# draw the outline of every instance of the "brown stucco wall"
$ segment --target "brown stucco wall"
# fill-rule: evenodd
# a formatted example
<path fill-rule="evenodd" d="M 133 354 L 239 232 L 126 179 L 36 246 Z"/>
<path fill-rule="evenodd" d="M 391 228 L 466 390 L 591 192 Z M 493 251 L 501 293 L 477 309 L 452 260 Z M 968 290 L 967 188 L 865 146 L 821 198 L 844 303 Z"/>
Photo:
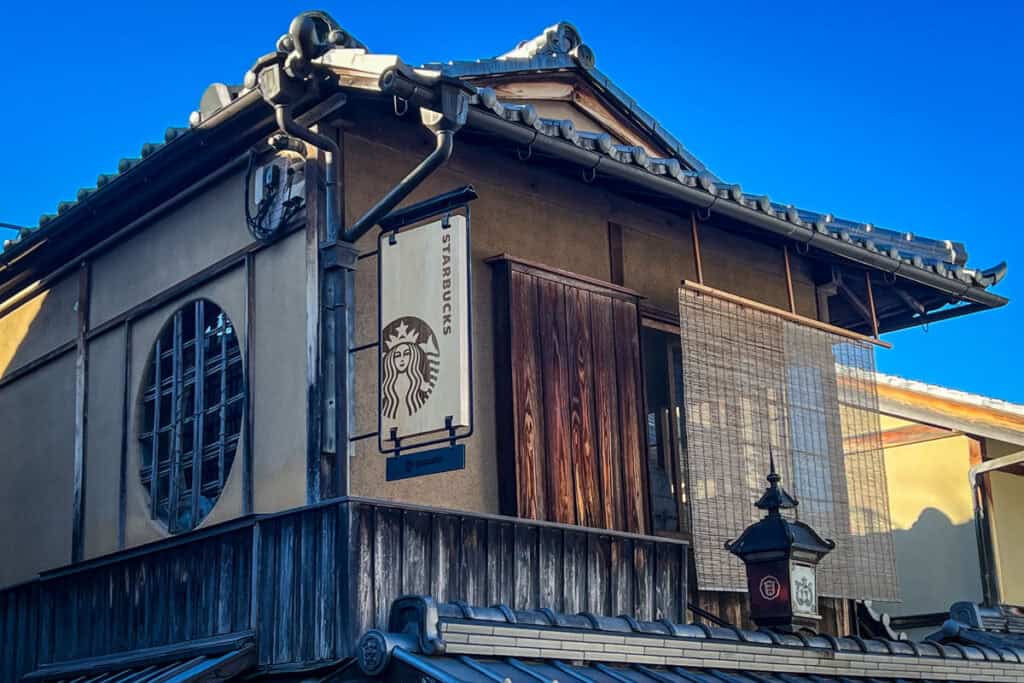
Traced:
<path fill-rule="evenodd" d="M 2 506 L 0 517 L 0 547 L 4 551 L 0 564 L 0 587 L 32 578 L 39 570 L 64 565 L 70 560 L 73 483 L 74 379 L 75 357 L 71 352 L 0 389 L 0 499 Z"/>
<path fill-rule="evenodd" d="M 575 179 L 515 159 L 514 154 L 459 141 L 449 164 L 429 179 L 408 201 L 415 201 L 463 184 L 474 184 L 481 198 L 472 204 L 473 331 L 476 432 L 467 442 L 467 469 L 399 482 L 385 482 L 385 457 L 378 452 L 376 438 L 359 441 L 350 469 L 353 494 L 484 512 L 498 512 L 495 429 L 492 286 L 491 268 L 484 259 L 503 253 L 607 281 L 610 277 L 608 221 L 623 224 L 623 260 L 625 285 L 637 289 L 651 304 L 672 312 L 680 280 L 695 277 L 689 220 L 630 201 Z M 346 221 L 350 223 L 400 179 L 430 148 L 431 140 L 418 126 L 396 124 L 393 119 L 383 118 L 357 125 L 344 135 Z M 783 308 L 788 307 L 782 251 L 702 223 L 703 259 L 706 283 Z M 356 277 L 357 345 L 376 339 L 376 258 L 362 259 Z M 371 349 L 357 354 L 357 434 L 376 430 L 377 350 Z M 794 283 L 798 312 L 814 315 L 814 290 L 806 263 L 793 254 Z M 361 245 L 367 250 L 375 249 L 374 237 L 367 236 Z"/>

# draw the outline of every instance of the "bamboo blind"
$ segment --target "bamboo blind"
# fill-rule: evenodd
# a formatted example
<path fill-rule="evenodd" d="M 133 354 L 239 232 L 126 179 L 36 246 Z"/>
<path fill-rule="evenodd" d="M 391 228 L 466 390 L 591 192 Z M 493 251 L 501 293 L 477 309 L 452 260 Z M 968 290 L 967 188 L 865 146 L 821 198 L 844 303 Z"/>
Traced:
<path fill-rule="evenodd" d="M 870 343 L 845 337 L 704 292 L 683 288 L 679 293 L 685 418 L 694 546 L 698 584 L 700 590 L 741 591 L 747 589 L 743 564 L 723 547 L 763 514 L 752 506 L 764 489 L 770 449 L 775 455 L 783 484 L 801 503 L 794 514 L 838 545 L 818 569 L 819 593 L 823 596 L 893 601 L 899 599 L 879 420 L 873 349 Z"/>

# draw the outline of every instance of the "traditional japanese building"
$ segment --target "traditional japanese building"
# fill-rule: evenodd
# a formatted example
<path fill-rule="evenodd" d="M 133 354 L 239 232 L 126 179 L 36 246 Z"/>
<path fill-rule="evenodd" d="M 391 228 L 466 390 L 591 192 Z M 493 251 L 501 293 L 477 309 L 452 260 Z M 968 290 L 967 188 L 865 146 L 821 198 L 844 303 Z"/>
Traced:
<path fill-rule="evenodd" d="M 949 618 L 952 603 L 981 605 L 985 609 L 1024 604 L 1024 561 L 1020 549 L 1024 511 L 1024 406 L 966 392 L 885 375 L 878 375 L 878 395 L 898 574 L 904 587 L 900 604 L 875 605 L 892 615 L 894 627 L 922 636 L 932 633 Z M 981 624 L 974 611 L 968 610 L 965 624 Z"/>
<path fill-rule="evenodd" d="M 783 204 L 719 178 L 596 67 L 596 55 L 571 24 L 559 23 L 493 59 L 413 65 L 373 51 L 322 12 L 301 14 L 237 84 L 211 84 L 185 127 L 173 129 L 6 245 L 0 256 L 0 534 L 0 676 L 3 680 L 206 681 L 262 676 L 290 680 L 1024 680 L 1024 649 L 870 638 L 856 602 L 900 600 L 873 357 L 886 332 L 1005 305 L 993 290 L 1007 267 L 974 268 L 964 246 Z M 810 529 L 802 542 L 771 549 L 787 573 L 751 579 L 757 543 L 726 546 L 762 519 L 756 507 L 772 458 L 785 491 L 761 500 L 779 529 Z M 799 617 L 766 621 L 760 610 L 790 600 Z"/>

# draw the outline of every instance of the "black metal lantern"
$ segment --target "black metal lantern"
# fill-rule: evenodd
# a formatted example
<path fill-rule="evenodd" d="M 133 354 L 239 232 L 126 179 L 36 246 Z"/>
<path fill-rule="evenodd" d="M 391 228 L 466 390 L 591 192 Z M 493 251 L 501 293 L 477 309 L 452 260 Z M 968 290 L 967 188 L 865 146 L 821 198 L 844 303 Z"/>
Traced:
<path fill-rule="evenodd" d="M 751 618 L 757 626 L 790 631 L 801 627 L 814 628 L 819 620 L 816 584 L 816 565 L 836 546 L 832 540 L 824 539 L 805 523 L 785 518 L 779 510 L 796 508 L 799 502 L 779 486 L 780 476 L 775 472 L 774 459 L 770 456 L 769 486 L 755 504 L 757 508 L 768 511 L 766 516 L 745 529 L 737 540 L 726 542 L 725 548 L 745 562 L 751 607 Z"/>

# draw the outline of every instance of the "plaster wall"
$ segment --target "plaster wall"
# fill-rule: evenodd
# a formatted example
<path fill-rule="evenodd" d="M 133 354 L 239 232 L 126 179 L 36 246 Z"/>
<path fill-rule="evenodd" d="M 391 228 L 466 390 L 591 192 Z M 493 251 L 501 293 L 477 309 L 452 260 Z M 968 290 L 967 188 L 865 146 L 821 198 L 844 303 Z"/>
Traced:
<path fill-rule="evenodd" d="M 94 339 L 88 344 L 89 364 L 88 387 L 89 409 L 86 436 L 86 474 L 84 504 L 85 531 L 83 552 L 86 559 L 117 551 L 120 520 L 121 444 L 125 354 L 124 331 L 121 326 L 114 330 Z M 127 484 L 138 484 L 137 471 L 128 473 Z"/>
<path fill-rule="evenodd" d="M 676 309 L 678 282 L 695 277 L 689 219 L 637 203 L 534 164 L 519 162 L 512 153 L 459 140 L 452 160 L 418 189 L 407 204 L 465 184 L 473 184 L 481 198 L 472 203 L 473 335 L 476 430 L 467 443 L 467 469 L 397 482 L 385 482 L 385 457 L 377 451 L 377 438 L 360 439 L 350 465 L 352 494 L 482 512 L 498 513 L 493 340 L 492 270 L 485 259 L 502 253 L 606 281 L 611 279 L 608 233 L 609 221 L 623 225 L 623 262 L 625 286 L 637 289 L 651 304 L 670 312 Z M 344 134 L 345 220 L 349 225 L 427 153 L 432 142 L 419 126 L 397 124 L 392 118 L 383 117 L 355 125 Z M 704 223 L 701 232 L 706 283 L 783 308 L 789 307 L 781 251 Z M 356 434 L 369 434 L 377 429 L 377 350 L 372 348 L 356 354 Z M 356 346 L 376 340 L 376 257 L 361 259 L 356 275 Z M 814 289 L 807 264 L 794 254 L 793 265 L 798 312 L 814 316 Z M 374 232 L 359 245 L 368 253 L 376 248 Z"/>
<path fill-rule="evenodd" d="M 305 234 L 299 230 L 272 247 L 256 254 L 254 266 L 256 308 L 253 324 L 254 361 L 249 377 L 254 413 L 253 483 L 255 512 L 275 512 L 304 504 L 306 500 L 306 464 L 307 408 Z"/>
<path fill-rule="evenodd" d="M 162 217 L 124 242 L 98 256 L 93 263 L 90 326 L 94 327 L 197 273 L 250 243 L 251 238 L 245 225 L 242 201 L 244 173 L 231 175 L 188 202 L 186 206 Z"/>
<path fill-rule="evenodd" d="M 253 507 L 255 512 L 278 511 L 305 503 L 306 373 L 306 330 L 304 233 L 299 230 L 253 255 L 253 296 L 257 306 L 251 322 L 254 368 L 243 358 L 254 422 L 253 456 Z M 252 240 L 244 222 L 242 202 L 243 176 L 236 173 L 97 258 L 93 265 L 91 318 L 93 327 L 124 312 L 249 246 Z M 86 553 L 91 557 L 117 549 L 120 478 L 121 398 L 123 390 L 124 336 L 120 326 L 89 344 L 97 364 L 90 372 L 90 419 L 86 501 Z M 200 297 L 214 302 L 229 315 L 244 355 L 246 335 L 246 271 L 240 260 L 230 270 L 131 322 L 130 395 L 125 488 L 125 546 L 131 547 L 167 536 L 166 528 L 148 514 L 149 499 L 139 480 L 138 414 L 141 379 L 154 343 L 163 327 L 179 307 Z M 208 526 L 242 515 L 244 431 L 222 494 L 200 526 Z"/>
<path fill-rule="evenodd" d="M 1006 604 L 1024 605 L 1024 544 L 1020 543 L 1024 535 L 1024 476 L 1007 472 L 994 472 L 989 475 L 991 510 L 997 572 L 1002 602 Z M 993 440 L 986 440 L 986 455 L 991 459 L 1024 451 L 1021 446 Z"/>
<path fill-rule="evenodd" d="M 0 587 L 31 579 L 41 570 L 66 564 L 70 559 L 73 498 L 73 459 L 75 356 L 71 352 L 0 388 L 0 498 L 3 507 L 0 516 Z"/>

